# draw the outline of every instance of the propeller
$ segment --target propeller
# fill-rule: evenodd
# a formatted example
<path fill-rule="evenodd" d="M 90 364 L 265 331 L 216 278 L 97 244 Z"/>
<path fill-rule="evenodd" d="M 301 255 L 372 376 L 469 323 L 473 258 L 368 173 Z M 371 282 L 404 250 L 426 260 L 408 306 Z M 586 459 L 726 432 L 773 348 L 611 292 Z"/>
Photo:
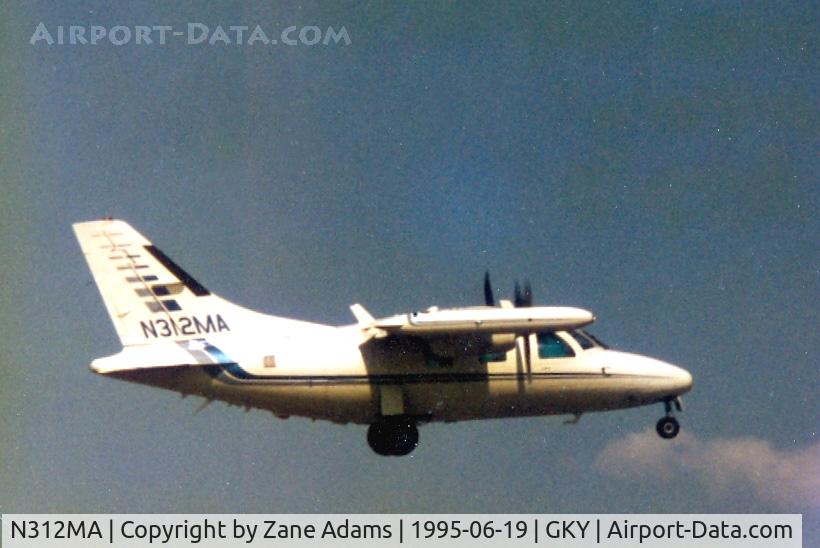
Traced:
<path fill-rule="evenodd" d="M 529 280 L 525 278 L 523 285 L 516 280 L 514 287 L 514 296 L 513 303 L 516 308 L 533 307 L 533 294 L 531 284 Z M 486 306 L 497 306 L 489 271 L 485 271 L 484 282 L 484 298 Z"/>

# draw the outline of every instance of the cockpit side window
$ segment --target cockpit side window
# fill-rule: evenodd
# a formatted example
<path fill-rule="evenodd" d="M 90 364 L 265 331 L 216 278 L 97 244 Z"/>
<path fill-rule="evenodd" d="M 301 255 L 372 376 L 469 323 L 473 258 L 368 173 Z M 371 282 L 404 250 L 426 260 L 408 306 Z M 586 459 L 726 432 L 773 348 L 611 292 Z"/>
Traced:
<path fill-rule="evenodd" d="M 572 349 L 553 332 L 537 333 L 538 352 L 538 356 L 543 359 L 554 358 L 572 357 L 575 355 Z"/>
<path fill-rule="evenodd" d="M 578 330 L 583 336 L 591 340 L 595 345 L 605 349 L 609 349 L 609 346 L 593 335 L 587 331 L 583 330 Z"/>
<path fill-rule="evenodd" d="M 570 334 L 578 343 L 582 349 L 586 350 L 595 347 L 596 345 L 593 340 L 587 337 L 584 333 L 577 331 L 571 331 Z"/>

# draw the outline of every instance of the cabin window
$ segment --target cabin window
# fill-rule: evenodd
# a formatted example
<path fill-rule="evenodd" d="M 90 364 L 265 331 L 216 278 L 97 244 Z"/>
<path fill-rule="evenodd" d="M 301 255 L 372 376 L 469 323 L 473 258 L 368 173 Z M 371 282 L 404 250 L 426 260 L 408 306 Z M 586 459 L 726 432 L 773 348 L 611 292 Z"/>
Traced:
<path fill-rule="evenodd" d="M 537 334 L 538 348 L 538 356 L 543 359 L 569 357 L 574 356 L 574 353 L 570 347 L 554 333 L 548 332 Z"/>
<path fill-rule="evenodd" d="M 498 352 L 491 352 L 481 355 L 479 359 L 481 364 L 485 364 L 491 362 L 502 362 L 506 361 L 507 352 L 500 351 Z"/>

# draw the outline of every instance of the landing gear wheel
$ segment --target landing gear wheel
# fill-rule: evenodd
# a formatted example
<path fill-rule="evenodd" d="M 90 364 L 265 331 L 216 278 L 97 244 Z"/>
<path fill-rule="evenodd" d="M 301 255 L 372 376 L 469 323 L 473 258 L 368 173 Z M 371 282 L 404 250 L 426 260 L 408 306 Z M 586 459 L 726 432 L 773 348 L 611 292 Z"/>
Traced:
<path fill-rule="evenodd" d="M 368 443 L 372 450 L 377 454 L 385 456 L 390 455 L 387 427 L 386 423 L 380 422 L 369 425 L 367 436 Z"/>
<path fill-rule="evenodd" d="M 377 422 L 370 425 L 367 436 L 368 443 L 373 451 L 380 455 L 387 456 L 404 456 L 413 451 L 418 444 L 419 436 L 418 429 L 414 421 L 406 420 L 398 420 L 392 419 Z"/>
<path fill-rule="evenodd" d="M 665 439 L 671 439 L 676 437 L 680 430 L 680 426 L 677 420 L 673 416 L 668 416 L 661 419 L 657 422 L 656 429 L 659 436 Z"/>
<path fill-rule="evenodd" d="M 393 428 L 392 445 L 392 455 L 397 456 L 403 456 L 412 452 L 418 444 L 419 438 L 418 428 L 414 422 L 405 421 L 396 423 Z"/>

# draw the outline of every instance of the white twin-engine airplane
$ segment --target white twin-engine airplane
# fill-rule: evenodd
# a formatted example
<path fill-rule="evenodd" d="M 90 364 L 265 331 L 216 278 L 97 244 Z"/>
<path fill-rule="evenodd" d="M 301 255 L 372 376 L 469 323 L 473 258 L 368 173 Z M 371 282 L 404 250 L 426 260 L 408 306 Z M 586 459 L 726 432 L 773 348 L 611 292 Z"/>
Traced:
<path fill-rule="evenodd" d="M 516 287 L 514 302 L 502 300 L 496 305 L 489 277 L 485 277 L 485 306 L 420 311 L 375 320 L 359 303 L 350 306 L 357 323 L 335 327 L 262 314 L 231 303 L 210 292 L 124 221 L 107 219 L 72 225 L 124 349 L 116 355 L 94 360 L 90 366 L 94 373 L 207 398 L 205 404 L 217 399 L 240 406 L 265 409 L 282 418 L 293 416 L 369 425 L 367 436 L 370 447 L 380 455 L 407 455 L 418 445 L 418 425 L 426 422 L 563 414 L 573 414 L 575 423 L 586 412 L 611 410 L 664 402 L 666 414 L 656 425 L 662 438 L 675 438 L 680 428 L 672 409 L 681 410 L 680 395 L 691 389 L 692 377 L 687 371 L 656 359 L 611 350 L 581 328 L 595 321 L 591 312 L 577 308 L 533 306 L 529 284 Z"/>

